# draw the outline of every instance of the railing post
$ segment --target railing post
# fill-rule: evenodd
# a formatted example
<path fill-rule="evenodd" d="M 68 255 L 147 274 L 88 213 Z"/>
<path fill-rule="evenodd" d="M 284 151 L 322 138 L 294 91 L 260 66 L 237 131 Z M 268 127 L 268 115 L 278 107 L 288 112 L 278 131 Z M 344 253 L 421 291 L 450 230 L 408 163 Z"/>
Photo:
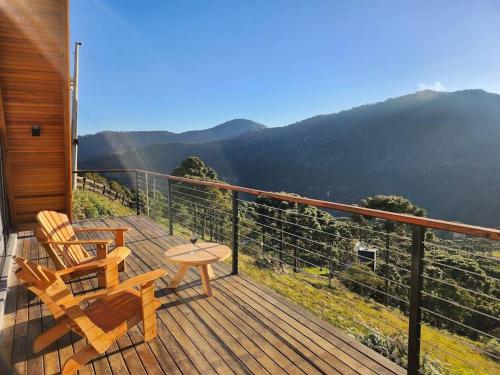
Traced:
<path fill-rule="evenodd" d="M 173 222 L 172 203 L 172 183 L 170 179 L 168 179 L 167 181 L 168 191 L 167 189 L 168 203 L 168 207 L 169 227 L 169 235 L 172 236 L 173 234 Z"/>
<path fill-rule="evenodd" d="M 139 215 L 140 215 L 140 211 L 139 196 L 139 184 L 138 177 L 138 173 L 136 170 L 135 175 L 135 181 L 136 199 L 136 214 Z"/>
<path fill-rule="evenodd" d="M 263 227 L 261 230 L 261 252 L 264 253 L 265 251 L 266 244 L 265 241 L 265 233 Z"/>
<path fill-rule="evenodd" d="M 238 192 L 233 190 L 232 195 L 232 274 L 237 276 L 238 272 L 238 256 L 239 234 L 239 227 L 238 204 Z"/>
<path fill-rule="evenodd" d="M 333 276 L 333 270 L 334 264 L 333 266 L 334 252 L 334 244 L 332 240 L 331 249 L 331 255 L 328 262 L 328 285 L 331 286 L 331 284 Z"/>
<path fill-rule="evenodd" d="M 146 207 L 146 214 L 149 219 L 150 215 L 150 211 L 149 194 L 149 182 L 148 175 L 149 174 L 145 173 L 145 190 L 146 194 L 145 199 L 146 199 L 145 203 Z"/>
<path fill-rule="evenodd" d="M 201 221 L 202 225 L 201 232 L 201 237 L 204 241 L 205 238 L 206 224 L 207 219 L 206 212 L 206 208 L 202 208 L 202 217 Z"/>
<path fill-rule="evenodd" d="M 157 179 L 153 178 L 153 201 L 155 204 L 156 200 L 156 180 Z"/>
<path fill-rule="evenodd" d="M 419 373 L 420 367 L 420 348 L 421 326 L 421 308 L 422 296 L 424 257 L 424 248 L 425 228 L 420 226 L 413 226 L 412 239 L 411 269 L 410 290 L 410 307 L 409 324 L 408 347 L 408 368 L 407 373 L 410 375 L 415 375 Z"/>
<path fill-rule="evenodd" d="M 213 242 L 214 234 L 214 219 L 215 211 L 212 206 L 212 210 L 210 212 L 210 219 L 209 217 L 210 225 L 209 223 L 210 227 L 209 231 L 210 233 L 210 242 Z"/>
<path fill-rule="evenodd" d="M 279 249 L 280 252 L 279 256 L 280 266 L 283 271 L 284 267 L 284 239 L 283 220 L 283 214 L 281 214 L 280 221 L 280 244 Z"/>
<path fill-rule="evenodd" d="M 388 232 L 386 235 L 386 239 L 385 260 L 385 267 L 384 271 L 385 283 L 385 292 L 386 294 L 384 295 L 385 305 L 388 306 L 389 302 L 390 286 L 389 275 L 390 253 L 390 237 Z"/>
<path fill-rule="evenodd" d="M 293 265 L 293 272 L 298 272 L 299 270 L 299 251 L 297 243 L 298 242 L 296 238 L 290 241 L 293 243 L 293 258 L 294 256 Z"/>
<path fill-rule="evenodd" d="M 196 238 L 197 237 L 198 223 L 198 215 L 197 204 L 193 202 L 192 201 L 192 205 L 193 209 L 192 208 L 193 214 L 193 234 Z"/>

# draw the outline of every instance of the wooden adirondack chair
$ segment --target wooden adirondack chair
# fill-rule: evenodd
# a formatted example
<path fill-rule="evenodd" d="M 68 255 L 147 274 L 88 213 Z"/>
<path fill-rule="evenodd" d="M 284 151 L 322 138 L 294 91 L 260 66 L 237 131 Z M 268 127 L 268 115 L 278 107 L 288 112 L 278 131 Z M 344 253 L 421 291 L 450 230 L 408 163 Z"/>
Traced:
<path fill-rule="evenodd" d="M 68 359 L 63 367 L 62 374 L 73 374 L 80 368 L 97 356 L 104 353 L 118 338 L 127 333 L 129 329 L 142 321 L 145 342 L 157 337 L 156 311 L 161 304 L 154 296 L 154 281 L 158 278 L 166 275 L 166 270 L 160 269 L 142 274 L 110 288 L 79 296 L 74 296 L 61 277 L 73 270 L 80 270 L 91 267 L 101 267 L 108 264 L 116 266 L 116 258 L 104 259 L 58 271 L 54 271 L 27 260 L 23 257 L 13 256 L 19 268 L 16 272 L 17 278 L 23 282 L 29 290 L 36 294 L 48 308 L 55 318 L 55 325 L 37 337 L 33 345 L 33 350 L 36 354 L 69 332 L 72 331 L 87 339 L 88 345 Z M 80 307 L 81 303 L 92 301 L 87 307 Z M 139 290 L 135 289 L 138 285 Z"/>
<path fill-rule="evenodd" d="M 130 228 L 111 228 L 107 227 L 101 228 L 73 228 L 66 214 L 53 211 L 42 211 L 38 213 L 36 218 L 39 224 L 35 230 L 36 237 L 45 249 L 51 258 L 57 270 L 62 270 L 99 259 L 103 259 L 108 257 L 119 258 L 119 270 L 124 271 L 124 260 L 130 253 L 130 249 L 124 246 L 124 233 Z M 79 232 L 114 232 L 116 248 L 108 252 L 108 245 L 113 241 L 104 239 L 79 240 L 75 234 Z M 108 280 L 102 272 L 98 270 L 98 282 L 100 287 L 108 287 L 118 281 L 116 280 Z M 86 274 L 97 272 L 89 267 L 84 270 L 72 273 L 66 273 L 64 279 L 66 280 Z M 96 248 L 96 257 L 89 254 L 83 245 L 94 245 Z"/>

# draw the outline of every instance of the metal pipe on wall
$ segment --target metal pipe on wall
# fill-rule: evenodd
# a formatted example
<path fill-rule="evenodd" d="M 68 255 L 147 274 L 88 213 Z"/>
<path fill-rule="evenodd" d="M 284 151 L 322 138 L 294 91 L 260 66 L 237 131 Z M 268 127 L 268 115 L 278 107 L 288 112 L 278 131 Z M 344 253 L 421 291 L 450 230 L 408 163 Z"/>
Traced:
<path fill-rule="evenodd" d="M 74 69 L 72 83 L 72 96 L 71 119 L 71 128 L 72 160 L 72 166 L 73 170 L 77 170 L 78 148 L 78 124 L 77 126 L 78 118 L 78 87 L 79 65 L 79 50 L 82 45 L 82 42 L 75 42 L 74 57 Z M 72 184 L 73 190 L 77 188 L 76 174 L 73 175 Z"/>

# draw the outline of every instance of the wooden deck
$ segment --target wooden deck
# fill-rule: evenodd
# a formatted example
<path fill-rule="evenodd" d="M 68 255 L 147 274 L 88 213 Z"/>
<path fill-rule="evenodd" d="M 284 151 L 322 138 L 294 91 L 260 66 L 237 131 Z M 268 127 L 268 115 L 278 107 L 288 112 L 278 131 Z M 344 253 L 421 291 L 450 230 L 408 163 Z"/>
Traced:
<path fill-rule="evenodd" d="M 109 349 L 106 353 L 82 369 L 81 374 L 228 374 L 232 373 L 243 374 L 405 374 L 404 370 L 292 303 L 243 275 L 233 277 L 226 263 L 214 266 L 215 278 L 212 283 L 214 296 L 206 299 L 202 292 L 197 271 L 190 270 L 184 281 L 174 293 L 166 286 L 176 267 L 163 263 L 162 254 L 168 247 L 187 242 L 181 238 L 168 236 L 163 228 L 143 217 L 132 217 L 87 221 L 82 226 L 128 226 L 132 228 L 127 234 L 127 246 L 132 249 L 132 255 L 127 260 L 126 278 L 157 268 L 166 268 L 169 274 L 156 284 L 156 294 L 164 305 L 158 310 L 159 337 L 148 343 L 142 342 L 141 326 L 136 327 Z M 59 372 L 62 364 L 76 351 L 86 345 L 78 335 L 67 335 L 41 353 L 34 355 L 31 349 L 34 338 L 54 323 L 47 310 L 22 286 L 11 285 L 7 295 L 4 328 L 0 340 L 1 359 L 4 363 L 0 373 L 10 367 L 15 374 L 53 374 Z M 47 266 L 49 259 L 30 232 L 20 232 L 17 252 Z M 70 284 L 76 294 L 96 288 L 96 278 L 83 278 Z"/>

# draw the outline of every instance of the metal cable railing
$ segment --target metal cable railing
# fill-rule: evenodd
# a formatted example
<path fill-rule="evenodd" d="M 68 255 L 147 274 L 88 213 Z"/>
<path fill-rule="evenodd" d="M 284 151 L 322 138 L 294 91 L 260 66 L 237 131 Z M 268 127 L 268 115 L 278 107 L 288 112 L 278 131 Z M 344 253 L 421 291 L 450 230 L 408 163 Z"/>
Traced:
<path fill-rule="evenodd" d="M 257 265 L 259 258 L 265 259 L 273 271 L 299 272 L 331 285 L 333 279 L 363 298 L 367 298 L 393 311 L 400 311 L 407 346 L 402 364 L 407 367 L 409 374 L 421 373 L 427 355 L 442 359 L 453 355 L 441 347 L 428 344 L 421 336 L 421 325 L 449 330 L 463 345 L 496 363 L 500 355 L 490 347 L 500 346 L 497 334 L 500 324 L 499 258 L 491 255 L 495 249 L 500 250 L 500 231 L 424 218 L 420 218 L 276 193 L 266 192 L 210 181 L 188 179 L 139 170 L 107 171 L 114 177 L 126 174 L 119 182 L 131 188 L 137 214 L 144 214 L 168 226 L 170 235 L 174 233 L 174 223 L 198 236 L 225 243 L 233 248 L 233 273 L 238 273 L 238 254 L 240 250 L 253 256 Z M 350 301 L 345 301 L 345 312 L 356 311 L 364 319 L 355 323 L 376 336 L 384 326 L 400 332 L 402 327 L 386 321 L 371 310 L 363 311 Z M 437 232 L 455 232 L 472 237 L 470 241 L 442 239 Z M 331 211 L 372 218 L 361 222 L 349 216 L 330 216 Z M 476 238 L 485 238 L 480 251 L 474 248 Z M 384 223 L 395 222 L 394 231 L 388 230 Z M 399 342 L 388 335 L 387 340 L 397 346 Z M 358 243 L 362 249 L 354 250 L 354 243 Z M 364 249 L 374 249 L 372 255 Z M 374 323 L 379 329 L 369 325 Z"/>
<path fill-rule="evenodd" d="M 472 256 L 487 259 L 493 261 L 498 261 L 498 258 L 493 257 L 479 253 L 471 253 L 470 251 L 454 248 L 447 246 L 430 242 L 424 242 L 425 245 L 443 249 L 449 252 L 457 252 L 463 254 L 467 256 Z"/>

